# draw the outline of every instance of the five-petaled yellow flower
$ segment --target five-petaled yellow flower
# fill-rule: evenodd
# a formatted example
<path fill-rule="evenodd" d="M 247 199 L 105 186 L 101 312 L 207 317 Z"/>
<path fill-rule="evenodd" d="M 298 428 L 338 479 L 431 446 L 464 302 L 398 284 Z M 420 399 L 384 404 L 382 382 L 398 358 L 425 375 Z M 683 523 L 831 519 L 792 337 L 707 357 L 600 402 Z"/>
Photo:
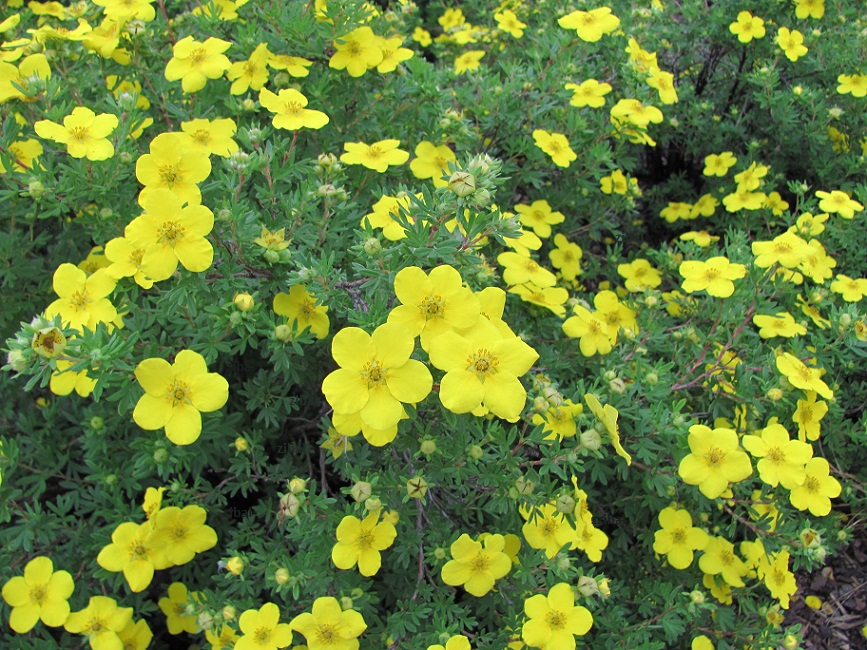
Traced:
<path fill-rule="evenodd" d="M 467 592 L 477 597 L 483 596 L 493 589 L 495 582 L 506 575 L 511 569 L 512 563 L 505 551 L 505 538 L 498 534 L 486 536 L 482 542 L 473 540 L 468 534 L 464 533 L 450 547 L 452 559 L 443 566 L 441 574 L 443 581 L 448 585 L 455 586 L 462 585 Z"/>
<path fill-rule="evenodd" d="M 118 125 L 118 119 L 116 115 L 104 114 L 96 115 L 93 111 L 85 107 L 76 107 L 71 114 L 63 118 L 63 125 L 57 124 L 48 120 L 40 120 L 34 124 L 34 129 L 39 136 L 66 145 L 69 155 L 75 158 L 86 158 L 93 161 L 99 161 L 111 158 L 114 154 L 114 146 L 107 138 Z"/>
<path fill-rule="evenodd" d="M 378 522 L 379 512 L 371 513 L 362 520 L 352 516 L 344 517 L 336 530 L 337 542 L 332 549 L 331 558 L 338 569 L 349 569 L 357 564 L 361 575 L 368 577 L 376 574 L 381 566 L 381 556 L 380 551 L 387 549 L 392 545 L 396 536 L 396 531 L 394 525 L 387 521 Z"/>
<path fill-rule="evenodd" d="M 699 486 L 700 491 L 711 500 L 721 496 L 730 484 L 746 479 L 752 472 L 752 466 L 749 457 L 740 447 L 737 433 L 733 429 L 721 428 L 711 429 L 704 425 L 692 425 L 690 429 L 688 442 L 691 453 L 680 462 L 678 469 L 679 476 L 688 484 Z"/>
<path fill-rule="evenodd" d="M 152 358 L 142 361 L 136 369 L 135 376 L 145 391 L 134 409 L 133 420 L 145 430 L 155 430 L 165 427 L 166 436 L 177 445 L 187 445 L 198 439 L 202 428 L 201 412 L 217 411 L 228 401 L 228 383 L 220 374 L 208 372 L 205 360 L 200 354 L 190 350 L 183 350 L 177 355 L 173 364 L 159 358 Z"/>
<path fill-rule="evenodd" d="M 272 120 L 273 125 L 278 128 L 294 131 L 303 128 L 319 129 L 329 123 L 329 117 L 323 112 L 306 108 L 308 100 L 303 94 L 294 89 L 282 89 L 276 94 L 266 88 L 262 88 L 259 94 L 259 100 L 262 106 L 275 114 Z"/>
<path fill-rule="evenodd" d="M 173 48 L 173 58 L 168 62 L 165 72 L 165 78 L 170 81 L 182 80 L 182 88 L 185 93 L 192 93 L 203 89 L 208 79 L 216 79 L 222 76 L 231 66 L 230 60 L 222 53 L 231 47 L 232 43 L 211 36 L 205 42 L 198 42 L 190 35 L 176 42 Z"/>
<path fill-rule="evenodd" d="M 314 601 L 311 612 L 305 612 L 294 617 L 289 624 L 293 630 L 297 631 L 305 636 L 309 650 L 358 650 L 359 644 L 358 637 L 367 629 L 367 625 L 360 613 L 352 609 L 343 610 L 335 597 L 319 597 Z M 234 650 L 245 650 L 236 645 Z"/>
<path fill-rule="evenodd" d="M 12 610 L 9 616 L 9 625 L 17 633 L 24 634 L 30 631 L 40 619 L 48 627 L 59 627 L 65 623 L 70 613 L 70 608 L 67 601 L 74 591 L 73 577 L 66 571 L 55 571 L 51 558 L 40 556 L 29 561 L 25 567 L 23 576 L 17 576 L 10 579 L 2 588 L 2 597 Z"/>
<path fill-rule="evenodd" d="M 568 139 L 562 134 L 554 132 L 550 132 L 540 129 L 535 129 L 532 134 L 536 144 L 541 150 L 550 156 L 555 164 L 561 167 L 568 168 L 572 161 L 577 160 L 577 155 L 571 148 Z"/>
<path fill-rule="evenodd" d="M 409 152 L 399 149 L 400 141 L 396 139 L 387 139 L 369 145 L 362 142 L 349 142 L 344 144 L 345 152 L 340 158 L 341 162 L 351 165 L 358 164 L 381 173 L 385 172 L 389 166 L 402 165 L 409 159 Z"/>
<path fill-rule="evenodd" d="M 528 619 L 521 628 L 521 637 L 528 646 L 542 650 L 574 650 L 576 645 L 575 637 L 584 635 L 592 628 L 593 619 L 591 613 L 585 607 L 575 604 L 575 596 L 572 586 L 567 583 L 559 583 L 551 587 L 547 595 L 538 593 L 524 601 L 524 611 Z"/>

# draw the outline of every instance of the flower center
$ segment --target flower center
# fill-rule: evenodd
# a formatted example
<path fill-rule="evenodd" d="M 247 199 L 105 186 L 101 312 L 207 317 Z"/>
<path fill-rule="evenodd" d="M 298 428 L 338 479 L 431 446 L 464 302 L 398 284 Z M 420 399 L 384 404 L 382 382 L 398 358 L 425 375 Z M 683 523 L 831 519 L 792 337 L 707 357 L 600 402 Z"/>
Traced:
<path fill-rule="evenodd" d="M 294 101 L 291 101 L 286 103 L 284 110 L 284 114 L 295 117 L 299 116 L 303 107 L 299 103 Z"/>
<path fill-rule="evenodd" d="M 93 618 L 88 624 L 85 628 L 84 632 L 88 635 L 96 635 L 98 634 L 108 627 L 107 622 L 100 618 Z"/>
<path fill-rule="evenodd" d="M 308 317 L 315 312 L 315 301 L 309 298 L 306 298 L 303 303 L 301 307 L 301 311 L 304 315 Z"/>
<path fill-rule="evenodd" d="M 567 618 L 564 613 L 556 610 L 551 610 L 546 616 L 546 622 L 552 630 L 560 630 L 565 627 Z"/>
<path fill-rule="evenodd" d="M 29 595 L 31 603 L 32 601 L 40 605 L 42 604 L 46 597 L 46 585 L 37 585 L 32 587 Z"/>
<path fill-rule="evenodd" d="M 467 370 L 475 373 L 480 382 L 484 382 L 485 378 L 493 375 L 497 373 L 497 368 L 499 361 L 491 352 L 486 349 L 480 349 L 475 352 L 467 359 L 468 365 Z"/>
<path fill-rule="evenodd" d="M 425 315 L 426 320 L 430 320 L 432 318 L 443 318 L 444 299 L 439 295 L 433 294 L 424 298 L 418 306 L 419 310 Z"/>
<path fill-rule="evenodd" d="M 170 538 L 174 540 L 176 543 L 185 540 L 188 535 L 188 528 L 180 525 L 176 525 L 170 529 L 169 534 Z"/>
<path fill-rule="evenodd" d="M 167 243 L 171 246 L 174 247 L 179 239 L 182 239 L 184 235 L 184 228 L 176 222 L 168 221 L 156 230 L 159 236 L 158 241 L 160 243 Z"/>
<path fill-rule="evenodd" d="M 733 552 L 726 550 L 720 551 L 719 557 L 720 563 L 724 566 L 729 566 L 734 562 L 735 558 Z"/>
<path fill-rule="evenodd" d="M 164 164 L 159 167 L 158 172 L 160 176 L 170 189 L 177 183 L 182 182 L 182 175 L 181 171 L 177 165 L 169 164 Z"/>
<path fill-rule="evenodd" d="M 85 311 L 89 302 L 87 290 L 83 291 L 77 291 L 73 293 L 69 300 L 69 304 L 77 311 Z"/>
<path fill-rule="evenodd" d="M 674 544 L 682 545 L 686 543 L 687 536 L 685 531 L 680 528 L 675 528 L 671 533 L 672 540 Z"/>
<path fill-rule="evenodd" d="M 201 47 L 197 47 L 189 53 L 188 59 L 193 66 L 199 66 L 208 56 L 207 50 Z"/>
<path fill-rule="evenodd" d="M 803 486 L 808 492 L 815 493 L 819 493 L 820 484 L 819 480 L 815 477 L 811 476 L 807 476 L 803 485 Z"/>
<path fill-rule="evenodd" d="M 376 145 L 371 145 L 373 146 L 369 146 L 367 153 L 369 158 L 376 159 L 383 155 L 383 152 L 380 147 Z"/>
<path fill-rule="evenodd" d="M 373 547 L 374 539 L 374 535 L 372 530 L 366 530 L 361 533 L 358 538 L 356 543 L 360 549 L 364 550 L 369 549 Z"/>
<path fill-rule="evenodd" d="M 68 129 L 68 134 L 70 139 L 82 142 L 89 138 L 89 131 L 87 127 L 83 126 L 76 126 Z"/>
<path fill-rule="evenodd" d="M 785 456 L 782 450 L 778 447 L 771 447 L 766 454 L 766 458 L 775 464 L 779 464 L 785 461 Z"/>
<path fill-rule="evenodd" d="M 479 553 L 471 562 L 471 572 L 479 574 L 486 572 L 490 564 L 490 558 L 483 553 Z"/>
<path fill-rule="evenodd" d="M 141 560 L 145 559 L 148 553 L 146 548 L 140 540 L 136 540 L 131 544 L 130 551 L 130 555 L 133 560 Z"/>
<path fill-rule="evenodd" d="M 202 129 L 198 129 L 193 135 L 192 133 L 192 137 L 199 145 L 205 146 L 209 143 L 211 139 L 211 135 L 209 131 Z"/>
<path fill-rule="evenodd" d="M 189 403 L 189 399 L 191 391 L 189 385 L 185 382 L 181 380 L 175 379 L 170 386 L 165 396 L 167 401 L 174 407 L 182 404 Z"/>
<path fill-rule="evenodd" d="M 718 278 L 721 274 L 720 269 L 713 267 L 709 267 L 704 270 L 705 280 L 712 281 Z"/>
<path fill-rule="evenodd" d="M 714 468 L 718 467 L 722 462 L 725 457 L 725 452 L 715 447 L 711 447 L 705 455 L 704 457 L 706 463 L 709 467 Z"/>
<path fill-rule="evenodd" d="M 382 363 L 375 359 L 374 361 L 366 363 L 361 371 L 362 378 L 366 380 L 369 389 L 377 385 L 385 383 L 387 375 L 387 369 L 383 367 Z"/>
<path fill-rule="evenodd" d="M 316 631 L 320 642 L 330 645 L 339 639 L 337 638 L 337 632 L 333 626 L 328 624 L 321 624 Z"/>
<path fill-rule="evenodd" d="M 265 646 L 266 644 L 270 644 L 271 640 L 271 629 L 266 627 L 257 628 L 254 634 L 254 638 L 257 644 L 261 646 Z"/>
<path fill-rule="evenodd" d="M 145 250 L 143 249 L 135 249 L 130 253 L 129 260 L 138 270 L 140 268 Z"/>

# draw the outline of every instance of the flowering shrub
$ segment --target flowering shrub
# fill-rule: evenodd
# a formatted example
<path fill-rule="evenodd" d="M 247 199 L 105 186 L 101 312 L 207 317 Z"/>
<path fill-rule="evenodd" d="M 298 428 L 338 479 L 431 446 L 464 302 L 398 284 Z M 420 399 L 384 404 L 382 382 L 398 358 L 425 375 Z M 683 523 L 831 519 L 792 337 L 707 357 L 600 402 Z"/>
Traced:
<path fill-rule="evenodd" d="M 0 154 L 5 362 L 0 404 L 1 647 L 90 647 L 101 650 L 173 647 L 176 641 L 211 648 L 474 648 L 797 648 L 803 632 L 784 615 L 801 591 L 795 575 L 817 569 L 863 526 L 867 386 L 860 362 L 867 352 L 865 224 L 867 125 L 863 11 L 845 0 L 727 2 L 442 1 L 93 0 L 67 3 L 6 0 L 0 24 Z"/>

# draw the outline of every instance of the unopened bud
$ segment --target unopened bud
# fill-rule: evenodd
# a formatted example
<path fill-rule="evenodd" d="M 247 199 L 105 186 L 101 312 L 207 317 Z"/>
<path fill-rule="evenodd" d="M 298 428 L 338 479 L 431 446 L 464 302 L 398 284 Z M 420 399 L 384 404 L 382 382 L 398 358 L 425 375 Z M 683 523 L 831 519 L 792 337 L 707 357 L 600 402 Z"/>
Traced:
<path fill-rule="evenodd" d="M 418 476 L 407 481 L 406 487 L 409 498 L 421 499 L 425 496 L 428 490 L 428 485 L 426 481 L 423 477 Z"/>
<path fill-rule="evenodd" d="M 275 327 L 274 332 L 275 338 L 284 343 L 289 341 L 292 337 L 292 328 L 285 324 L 282 324 Z"/>
<path fill-rule="evenodd" d="M 382 503 L 380 499 L 375 497 L 372 497 L 365 500 L 364 505 L 366 511 L 372 513 L 380 511 L 382 508 Z"/>
<path fill-rule="evenodd" d="M 239 293 L 234 296 L 233 301 L 234 305 L 242 312 L 248 312 L 254 307 L 255 303 L 253 296 L 246 292 Z"/>
<path fill-rule="evenodd" d="M 472 458 L 477 460 L 482 458 L 483 454 L 483 450 L 481 446 L 477 445 L 471 445 L 468 451 L 468 455 Z"/>
<path fill-rule="evenodd" d="M 288 487 L 291 493 L 296 495 L 301 493 L 305 491 L 307 482 L 303 479 L 297 477 L 290 480 L 288 484 Z"/>
<path fill-rule="evenodd" d="M 705 600 L 705 596 L 703 592 L 698 590 L 693 590 L 689 595 L 690 599 L 693 604 L 699 605 L 704 604 Z"/>
<path fill-rule="evenodd" d="M 378 255 L 382 251 L 382 247 L 380 242 L 376 237 L 372 237 L 365 240 L 362 247 L 366 254 L 371 256 Z"/>
<path fill-rule="evenodd" d="M 290 578 L 290 574 L 288 569 L 281 567 L 276 570 L 275 575 L 275 580 L 279 586 L 284 586 L 288 582 Z"/>
<path fill-rule="evenodd" d="M 580 434 L 581 445 L 585 448 L 592 451 L 596 451 L 600 449 L 602 444 L 602 440 L 600 434 L 594 429 L 588 429 Z"/>
<path fill-rule="evenodd" d="M 344 596 L 345 597 L 341 597 L 340 602 L 341 607 L 344 611 L 353 609 L 354 604 L 352 598 Z"/>
<path fill-rule="evenodd" d="M 436 452 L 437 448 L 436 442 L 430 439 L 426 439 L 421 442 L 420 448 L 422 453 L 428 456 Z"/>
<path fill-rule="evenodd" d="M 518 493 L 524 495 L 529 495 L 533 493 L 534 489 L 534 483 L 528 479 L 524 477 L 520 477 L 515 480 L 515 487 Z"/>
<path fill-rule="evenodd" d="M 460 197 L 466 197 L 474 193 L 476 189 L 475 177 L 468 172 L 459 170 L 453 173 L 449 179 L 448 184 L 448 189 L 453 193 Z"/>
<path fill-rule="evenodd" d="M 28 366 L 28 360 L 22 351 L 17 349 L 15 350 L 11 350 L 7 355 L 7 364 L 16 372 L 23 372 Z"/>
<path fill-rule="evenodd" d="M 227 605 L 222 608 L 222 617 L 224 621 L 229 621 L 234 620 L 237 614 L 236 608 L 230 605 Z"/>
<path fill-rule="evenodd" d="M 235 556 L 226 561 L 226 569 L 231 573 L 235 575 L 240 575 L 243 571 L 245 567 L 245 563 L 243 559 L 239 556 Z"/>
<path fill-rule="evenodd" d="M 356 503 L 360 503 L 368 499 L 372 494 L 372 486 L 369 482 L 363 481 L 358 481 L 350 488 L 350 495 Z"/>
<path fill-rule="evenodd" d="M 235 447 L 238 452 L 246 452 L 249 447 L 249 443 L 247 439 L 239 436 L 235 439 L 234 444 Z"/>
<path fill-rule="evenodd" d="M 563 494 L 558 497 L 556 501 L 556 507 L 559 512 L 566 513 L 572 513 L 575 508 L 575 499 L 571 495 L 567 494 Z"/>
<path fill-rule="evenodd" d="M 41 198 L 45 192 L 45 188 L 42 182 L 36 180 L 29 183 L 27 192 L 29 196 L 35 200 L 37 200 Z"/>

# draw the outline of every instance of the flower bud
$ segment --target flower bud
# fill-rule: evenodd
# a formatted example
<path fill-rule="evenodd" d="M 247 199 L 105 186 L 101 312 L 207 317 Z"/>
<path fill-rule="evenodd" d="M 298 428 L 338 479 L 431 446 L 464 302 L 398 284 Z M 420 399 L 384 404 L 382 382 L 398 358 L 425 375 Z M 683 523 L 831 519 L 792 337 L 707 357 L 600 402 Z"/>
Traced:
<path fill-rule="evenodd" d="M 247 312 L 253 309 L 255 302 L 253 296 L 246 292 L 239 293 L 234 296 L 233 301 L 234 305 L 242 312 Z"/>
<path fill-rule="evenodd" d="M 563 405 L 563 398 L 561 394 L 551 386 L 549 385 L 542 389 L 543 394 L 548 403 L 553 407 L 558 408 Z"/>
<path fill-rule="evenodd" d="M 227 605 L 223 607 L 221 614 L 224 621 L 229 621 L 234 620 L 237 614 L 236 608 L 230 605 Z"/>
<path fill-rule="evenodd" d="M 337 156 L 331 153 L 325 153 L 319 155 L 317 159 L 317 164 L 324 169 L 329 169 L 333 167 L 338 161 Z"/>
<path fill-rule="evenodd" d="M 12 369 L 14 371 L 19 373 L 24 371 L 28 366 L 28 359 L 22 351 L 16 349 L 7 353 L 7 363 Z"/>
<path fill-rule="evenodd" d="M 447 554 L 446 549 L 445 549 L 441 547 L 437 547 L 434 551 L 434 556 L 436 559 L 441 560 L 445 559 L 445 558 Z"/>
<path fill-rule="evenodd" d="M 252 111 L 256 109 L 256 102 L 248 97 L 247 99 L 243 100 L 241 105 L 243 110 L 248 112 Z"/>
<path fill-rule="evenodd" d="M 37 200 L 41 198 L 45 192 L 45 188 L 42 182 L 36 180 L 29 182 L 28 186 L 27 195 L 31 197 L 32 199 Z"/>
<path fill-rule="evenodd" d="M 705 600 L 705 596 L 703 592 L 698 590 L 693 590 L 689 595 L 690 599 L 693 604 L 699 605 L 704 604 Z"/>
<path fill-rule="evenodd" d="M 492 198 L 489 190 L 483 188 L 475 191 L 472 196 L 472 203 L 477 206 L 484 207 L 490 204 Z"/>
<path fill-rule="evenodd" d="M 249 443 L 247 439 L 239 436 L 235 439 L 234 444 L 235 447 L 238 452 L 246 452 L 249 447 Z"/>
<path fill-rule="evenodd" d="M 356 503 L 361 503 L 369 498 L 372 494 L 372 486 L 369 482 L 363 481 L 358 481 L 350 488 L 350 495 Z"/>
<path fill-rule="evenodd" d="M 371 256 L 378 255 L 382 251 L 382 247 L 380 242 L 376 237 L 372 237 L 365 240 L 362 246 L 365 253 Z"/>
<path fill-rule="evenodd" d="M 624 381 L 620 378 L 616 378 L 609 381 L 608 387 L 611 391 L 619 394 L 623 394 L 626 389 L 626 385 Z"/>
<path fill-rule="evenodd" d="M 196 621 L 198 626 L 200 630 L 210 630 L 213 624 L 214 620 L 212 615 L 208 612 L 201 612 L 197 617 Z"/>
<path fill-rule="evenodd" d="M 534 489 L 534 483 L 528 479 L 524 477 L 520 477 L 516 479 L 514 484 L 516 489 L 519 494 L 524 495 L 529 495 L 533 493 Z"/>
<path fill-rule="evenodd" d="M 569 557 L 565 555 L 558 554 L 557 558 L 556 565 L 559 570 L 564 572 L 569 570 L 571 566 L 571 561 Z"/>
<path fill-rule="evenodd" d="M 768 390 L 766 394 L 767 398 L 772 401 L 779 401 L 783 396 L 783 391 L 779 388 L 775 387 Z"/>
<path fill-rule="evenodd" d="M 111 486 L 115 484 L 117 482 L 117 478 L 118 478 L 116 474 L 109 474 L 104 477 L 103 481 L 107 486 Z"/>
<path fill-rule="evenodd" d="M 394 527 L 399 523 L 400 517 L 399 512 L 391 510 L 383 514 L 382 518 L 384 522 L 391 523 Z"/>
<path fill-rule="evenodd" d="M 545 413 L 549 410 L 550 406 L 548 402 L 544 397 L 540 395 L 535 397 L 533 401 L 533 410 L 540 414 Z"/>
<path fill-rule="evenodd" d="M 478 460 L 482 458 L 484 452 L 481 446 L 477 445 L 471 445 L 468 450 L 468 454 L 472 459 Z"/>
<path fill-rule="evenodd" d="M 602 440 L 600 434 L 594 429 L 590 429 L 581 433 L 580 436 L 581 445 L 585 448 L 592 451 L 596 451 L 600 449 L 602 444 Z"/>
<path fill-rule="evenodd" d="M 282 521 L 282 517 L 294 518 L 297 515 L 300 508 L 300 500 L 295 495 L 290 492 L 290 493 L 281 496 L 280 503 L 280 515 Z"/>
<path fill-rule="evenodd" d="M 797 650 L 800 645 L 799 641 L 797 637 L 793 635 L 787 635 L 783 641 L 783 646 L 784 650 Z"/>
<path fill-rule="evenodd" d="M 476 184 L 475 177 L 468 172 L 460 170 L 453 173 L 449 179 L 448 184 L 448 189 L 453 193 L 459 197 L 466 197 L 474 193 L 476 189 Z"/>
<path fill-rule="evenodd" d="M 425 479 L 421 476 L 417 476 L 407 481 L 406 486 L 408 497 L 416 499 L 423 499 L 428 490 L 428 485 Z"/>
<path fill-rule="evenodd" d="M 600 593 L 598 585 L 594 578 L 587 576 L 581 576 L 578 581 L 577 589 L 581 594 L 587 598 L 601 594 Z"/>
<path fill-rule="evenodd" d="M 296 477 L 288 481 L 288 487 L 291 493 L 296 495 L 301 493 L 305 491 L 307 482 L 303 479 Z"/>
<path fill-rule="evenodd" d="M 275 338 L 280 341 L 285 343 L 289 341 L 292 337 L 292 328 L 286 324 L 282 324 L 275 327 L 274 332 Z"/>
<path fill-rule="evenodd" d="M 344 596 L 345 597 L 341 597 L 340 602 L 341 607 L 344 611 L 353 609 L 354 604 L 352 598 Z"/>
<path fill-rule="evenodd" d="M 420 448 L 422 453 L 428 456 L 436 452 L 437 448 L 436 442 L 430 439 L 426 439 L 421 442 Z"/>
<path fill-rule="evenodd" d="M 382 508 L 382 503 L 380 499 L 376 497 L 371 497 L 364 501 L 364 506 L 366 511 L 372 513 L 379 512 Z"/>
<path fill-rule="evenodd" d="M 89 425 L 94 431 L 99 432 L 105 429 L 105 423 L 103 418 L 99 416 L 92 416 L 89 421 Z"/>
<path fill-rule="evenodd" d="M 67 339 L 59 329 L 55 327 L 49 327 L 38 330 L 31 341 L 31 348 L 39 355 L 45 358 L 56 358 L 62 353 L 67 343 Z"/>
<path fill-rule="evenodd" d="M 559 512 L 566 513 L 572 513 L 575 508 L 575 499 L 571 495 L 567 494 L 563 494 L 557 497 L 556 503 L 556 507 Z"/>
<path fill-rule="evenodd" d="M 164 463 L 168 460 L 169 456 L 168 451 L 164 448 L 159 448 L 154 451 L 153 455 L 153 459 L 155 463 L 160 464 Z"/>
<path fill-rule="evenodd" d="M 226 570 L 235 575 L 240 575 L 243 571 L 245 567 L 245 563 L 243 559 L 239 556 L 235 556 L 226 561 Z"/>
<path fill-rule="evenodd" d="M 282 586 L 286 585 L 290 578 L 290 575 L 288 569 L 281 567 L 276 570 L 275 575 L 275 580 L 278 585 Z"/>
<path fill-rule="evenodd" d="M 821 544 L 821 536 L 818 531 L 811 528 L 806 528 L 800 532 L 799 539 L 805 548 L 818 548 Z"/>
<path fill-rule="evenodd" d="M 659 381 L 658 375 L 654 372 L 650 372 L 645 375 L 645 383 L 651 386 L 655 386 Z"/>

